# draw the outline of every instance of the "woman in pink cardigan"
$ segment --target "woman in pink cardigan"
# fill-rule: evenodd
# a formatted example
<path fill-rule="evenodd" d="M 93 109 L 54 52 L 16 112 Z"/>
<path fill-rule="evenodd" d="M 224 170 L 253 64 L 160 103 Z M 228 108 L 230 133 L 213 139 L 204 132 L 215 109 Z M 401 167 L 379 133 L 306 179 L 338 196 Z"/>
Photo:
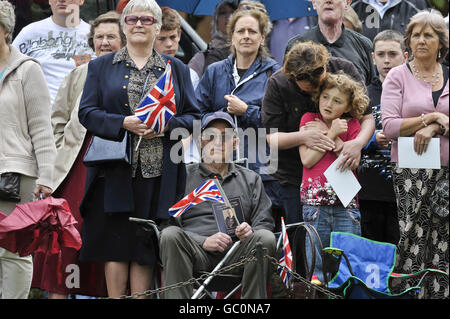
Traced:
<path fill-rule="evenodd" d="M 398 244 L 396 272 L 403 273 L 412 273 L 428 268 L 438 269 L 448 273 L 449 265 L 448 249 L 449 235 L 448 203 L 449 193 L 448 188 L 449 136 L 449 95 L 448 68 L 440 63 L 445 57 L 448 51 L 448 29 L 440 13 L 423 11 L 412 17 L 404 36 L 405 44 L 411 50 L 413 58 L 410 62 L 392 69 L 384 80 L 381 100 L 382 124 L 386 137 L 392 139 L 391 161 L 397 162 L 398 156 L 397 137 L 408 136 L 414 137 L 414 151 L 418 154 L 424 153 L 431 138 L 440 138 L 441 170 L 400 168 L 396 166 L 393 173 L 393 181 L 398 204 L 399 224 L 401 236 Z M 419 298 L 448 298 L 449 294 L 448 276 L 430 276 L 423 283 Z M 392 282 L 394 292 L 399 292 L 418 283 L 414 280 L 398 282 Z"/>

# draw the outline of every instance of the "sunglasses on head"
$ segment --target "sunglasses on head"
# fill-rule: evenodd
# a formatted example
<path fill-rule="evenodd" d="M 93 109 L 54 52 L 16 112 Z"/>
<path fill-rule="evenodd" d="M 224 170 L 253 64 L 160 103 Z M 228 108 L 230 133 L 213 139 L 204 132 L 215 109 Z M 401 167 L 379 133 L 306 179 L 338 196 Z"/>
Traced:
<path fill-rule="evenodd" d="M 317 78 L 321 75 L 322 75 L 324 71 L 324 67 L 323 66 L 315 69 L 309 73 L 305 73 L 299 74 L 295 77 L 297 81 L 303 81 Z"/>
<path fill-rule="evenodd" d="M 248 10 L 246 11 L 252 10 L 256 10 L 261 12 L 265 14 L 267 14 L 267 11 L 264 9 L 256 6 L 248 5 L 243 5 L 238 9 L 244 10 Z"/>
<path fill-rule="evenodd" d="M 124 20 L 124 22 L 128 25 L 133 25 L 137 24 L 138 21 L 141 21 L 141 24 L 144 25 L 151 25 L 155 23 L 156 19 L 152 16 L 143 16 L 137 17 L 139 16 L 130 15 L 132 16 L 126 16 Z"/>

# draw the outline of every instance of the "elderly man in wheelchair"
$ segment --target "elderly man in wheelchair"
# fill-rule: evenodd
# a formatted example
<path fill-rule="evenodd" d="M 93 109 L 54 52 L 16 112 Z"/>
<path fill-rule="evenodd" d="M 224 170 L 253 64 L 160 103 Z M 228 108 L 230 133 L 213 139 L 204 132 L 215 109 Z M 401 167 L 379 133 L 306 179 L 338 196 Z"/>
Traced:
<path fill-rule="evenodd" d="M 229 208 L 225 204 L 211 201 L 202 201 L 178 217 L 172 219 L 172 225 L 162 230 L 160 238 L 160 255 L 164 273 L 164 286 L 185 282 L 202 272 L 210 272 L 224 257 L 232 246 L 233 250 L 224 265 L 229 265 L 238 261 L 243 257 L 248 257 L 255 248 L 257 242 L 261 242 L 266 255 L 276 256 L 276 241 L 273 233 L 274 221 L 271 212 L 271 202 L 264 189 L 261 177 L 256 173 L 231 161 L 232 155 L 239 142 L 239 138 L 235 134 L 235 125 L 230 115 L 223 112 L 215 112 L 204 117 L 202 121 L 202 133 L 200 139 L 202 162 L 187 165 L 186 195 L 190 193 L 200 185 L 209 179 L 217 179 L 231 206 L 239 223 L 233 230 L 225 226 L 225 212 Z M 241 276 L 242 289 L 241 298 L 260 298 L 259 281 L 256 262 L 249 262 L 234 270 Z M 166 291 L 162 298 L 176 299 L 192 297 L 194 287 L 191 284 Z M 264 257 L 263 266 L 266 286 L 273 269 L 268 259 Z M 232 245 L 238 241 L 240 245 Z"/>

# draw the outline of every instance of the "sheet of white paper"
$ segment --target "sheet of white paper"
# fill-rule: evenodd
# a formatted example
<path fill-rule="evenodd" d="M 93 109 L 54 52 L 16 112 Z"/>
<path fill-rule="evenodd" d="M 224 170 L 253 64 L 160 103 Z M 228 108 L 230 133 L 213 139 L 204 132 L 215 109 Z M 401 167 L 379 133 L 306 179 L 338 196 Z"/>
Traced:
<path fill-rule="evenodd" d="M 360 184 L 351 170 L 348 169 L 343 172 L 341 170 L 337 170 L 336 167 L 342 157 L 338 157 L 338 159 L 333 162 L 324 173 L 324 177 L 325 176 L 340 200 L 346 208 L 353 198 L 354 198 L 361 188 Z"/>
<path fill-rule="evenodd" d="M 398 137 L 398 163 L 399 167 L 404 168 L 418 168 L 437 169 L 441 169 L 440 156 L 440 142 L 439 138 L 432 138 L 430 141 L 426 152 L 419 156 L 414 150 L 414 137 Z"/>

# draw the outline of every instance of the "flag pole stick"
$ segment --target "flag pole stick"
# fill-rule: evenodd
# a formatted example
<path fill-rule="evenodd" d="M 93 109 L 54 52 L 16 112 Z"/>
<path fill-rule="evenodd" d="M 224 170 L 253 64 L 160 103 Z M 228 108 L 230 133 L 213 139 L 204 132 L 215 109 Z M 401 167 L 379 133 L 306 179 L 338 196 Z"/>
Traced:
<path fill-rule="evenodd" d="M 240 159 L 240 146 L 239 144 L 241 143 L 237 143 L 236 154 L 236 160 L 239 161 Z M 234 117 L 235 127 L 236 137 L 239 137 L 239 134 L 237 122 L 237 117 L 235 114 Z"/>
<path fill-rule="evenodd" d="M 135 151 L 137 151 L 140 145 L 142 138 L 142 137 L 141 135 L 136 146 Z"/>
<path fill-rule="evenodd" d="M 218 188 L 219 192 L 220 192 L 222 197 L 223 197 L 225 204 L 231 209 L 236 220 L 239 225 L 240 223 L 237 217 L 234 209 L 230 203 L 219 181 L 216 175 L 214 178 L 214 182 Z"/>

